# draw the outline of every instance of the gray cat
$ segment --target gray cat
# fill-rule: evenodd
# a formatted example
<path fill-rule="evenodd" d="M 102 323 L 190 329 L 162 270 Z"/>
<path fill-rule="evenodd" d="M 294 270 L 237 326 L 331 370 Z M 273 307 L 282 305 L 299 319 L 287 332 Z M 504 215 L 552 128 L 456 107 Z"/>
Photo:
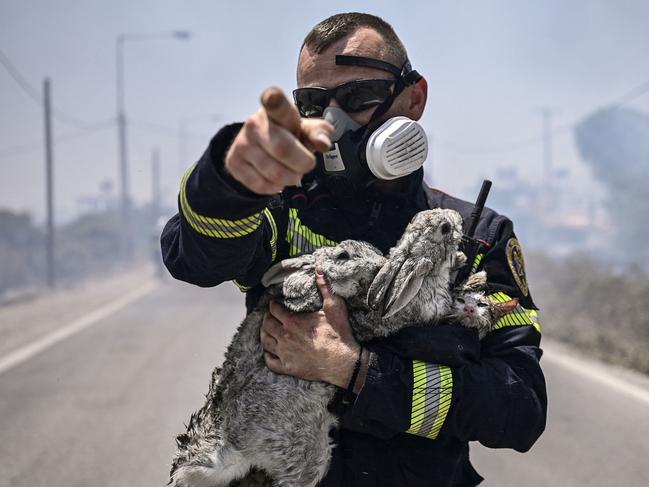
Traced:
<path fill-rule="evenodd" d="M 453 290 L 453 301 L 447 317 L 448 321 L 455 322 L 463 326 L 477 329 L 481 340 L 490 331 L 499 319 L 516 308 L 519 302 L 517 298 L 502 302 L 496 302 L 490 299 L 485 293 L 487 275 L 485 270 L 472 275 L 460 286 Z"/>
<path fill-rule="evenodd" d="M 333 293 L 346 299 L 353 334 L 360 341 L 387 336 L 412 323 L 433 324 L 448 315 L 453 301 L 449 287 L 451 273 L 465 263 L 466 258 L 458 250 L 462 226 L 461 216 L 453 210 L 435 209 L 417 214 L 387 258 L 369 244 L 346 240 L 336 246 L 318 249 L 312 254 L 285 260 L 269 269 L 261 282 L 268 288 L 256 309 L 244 319 L 227 351 L 223 368 L 215 370 L 205 404 L 191 419 L 186 433 L 177 437 L 179 449 L 173 463 L 171 482 L 177 487 L 210 487 L 236 485 L 315 486 L 325 474 L 331 454 L 329 431 L 336 426 L 336 418 L 326 409 L 337 389 L 332 385 L 275 374 L 265 366 L 259 335 L 262 321 L 271 298 L 294 312 L 312 312 L 321 308 L 322 300 L 315 281 L 315 267 L 319 267 L 328 280 Z M 264 470 L 275 481 L 271 483 L 258 470 Z M 254 474 L 239 482 L 252 469 Z"/>

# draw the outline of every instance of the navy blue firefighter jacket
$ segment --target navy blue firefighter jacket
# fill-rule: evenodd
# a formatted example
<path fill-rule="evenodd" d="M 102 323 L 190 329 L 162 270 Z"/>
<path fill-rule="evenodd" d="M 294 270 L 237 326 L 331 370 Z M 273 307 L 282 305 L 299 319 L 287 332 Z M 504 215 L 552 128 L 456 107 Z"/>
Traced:
<path fill-rule="evenodd" d="M 529 450 L 545 428 L 547 401 L 544 377 L 539 364 L 541 335 L 537 312 L 528 288 L 522 253 L 510 220 L 486 208 L 475 232 L 483 244 L 473 263 L 474 270 L 487 270 L 489 298 L 498 301 L 519 298 L 519 307 L 499 320 L 492 331 L 480 341 L 476 330 L 445 323 L 430 327 L 408 327 L 393 336 L 366 344 L 371 353 L 366 381 L 354 402 L 345 409 L 336 408 L 341 417 L 341 429 L 332 433 L 336 445 L 328 474 L 320 486 L 475 486 L 482 480 L 469 461 L 469 441 L 477 441 L 490 448 L 511 448 L 521 452 Z M 383 193 L 370 190 L 351 200 L 336 201 L 316 172 L 305 176 L 301 188 L 289 188 L 276 197 L 260 196 L 245 189 L 224 171 L 224 155 L 242 125 L 234 124 L 219 131 L 200 160 L 186 172 L 180 188 L 178 213 L 168 221 L 161 238 L 163 260 L 175 278 L 203 287 L 215 286 L 229 280 L 246 292 L 246 305 L 249 313 L 262 293 L 261 276 L 275 262 L 348 239 L 365 240 L 385 252 L 394 245 L 415 213 L 428 208 L 451 208 L 460 212 L 466 222 L 474 205 L 424 186 L 421 169 L 409 177 L 405 189 L 398 193 Z"/>

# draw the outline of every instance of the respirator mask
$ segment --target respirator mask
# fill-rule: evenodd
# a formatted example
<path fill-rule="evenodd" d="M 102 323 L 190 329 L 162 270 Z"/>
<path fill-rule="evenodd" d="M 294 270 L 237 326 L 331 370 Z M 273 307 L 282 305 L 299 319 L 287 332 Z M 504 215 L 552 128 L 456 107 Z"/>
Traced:
<path fill-rule="evenodd" d="M 322 154 L 318 153 L 318 167 L 329 190 L 338 198 L 352 198 L 378 180 L 390 180 L 404 177 L 418 170 L 427 158 L 428 146 L 426 134 L 420 124 L 403 116 L 392 117 L 377 127 L 375 121 L 388 111 L 397 97 L 406 87 L 419 81 L 422 77 L 406 62 L 401 69 L 387 62 L 365 57 L 338 55 L 335 60 L 336 65 L 353 65 L 375 68 L 395 74 L 395 79 L 359 80 L 349 82 L 332 89 L 316 88 L 300 88 L 293 92 L 295 101 L 301 115 L 307 117 L 320 116 L 331 123 L 335 129 L 332 138 L 332 147 Z M 359 125 L 347 114 L 365 110 L 375 106 L 376 109 L 367 125 Z M 328 105 L 334 97 L 339 107 Z"/>

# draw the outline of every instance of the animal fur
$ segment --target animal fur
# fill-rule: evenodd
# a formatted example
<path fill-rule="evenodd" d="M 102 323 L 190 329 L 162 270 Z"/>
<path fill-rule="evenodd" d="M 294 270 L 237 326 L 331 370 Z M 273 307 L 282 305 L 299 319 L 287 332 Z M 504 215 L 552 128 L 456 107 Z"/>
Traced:
<path fill-rule="evenodd" d="M 467 281 L 453 291 L 453 301 L 447 319 L 452 322 L 456 322 L 466 327 L 478 329 L 479 338 L 483 338 L 493 327 L 499 319 L 516 308 L 518 304 L 518 299 L 513 299 L 500 303 L 492 301 L 484 292 L 487 281 L 486 271 L 481 271 L 470 276 Z"/>
<path fill-rule="evenodd" d="M 225 361 L 213 374 L 205 405 L 191 417 L 186 433 L 179 435 L 177 441 L 179 449 L 173 464 L 170 482 L 177 487 L 262 486 L 315 486 L 325 474 L 331 455 L 329 432 L 338 421 L 326 408 L 336 392 L 336 387 L 325 383 L 304 381 L 291 376 L 275 374 L 265 366 L 259 335 L 262 320 L 272 298 L 293 312 L 312 312 L 321 308 L 322 300 L 315 282 L 315 266 L 319 267 L 328 279 L 333 293 L 346 298 L 352 330 L 359 341 L 386 336 L 412 323 L 436 323 L 448 314 L 452 300 L 449 285 L 451 273 L 466 261 L 458 251 L 463 221 L 456 211 L 436 209 L 417 214 L 387 258 L 369 244 L 346 240 L 336 246 L 319 249 L 312 254 L 282 261 L 269 270 L 262 281 L 268 288 L 256 309 L 244 319 L 227 350 Z"/>

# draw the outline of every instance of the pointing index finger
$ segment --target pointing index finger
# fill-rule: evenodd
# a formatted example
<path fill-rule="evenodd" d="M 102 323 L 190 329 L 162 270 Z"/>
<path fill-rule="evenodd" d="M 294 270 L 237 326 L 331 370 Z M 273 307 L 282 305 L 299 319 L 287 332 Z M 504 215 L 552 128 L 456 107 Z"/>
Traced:
<path fill-rule="evenodd" d="M 301 120 L 298 112 L 295 106 L 287 99 L 282 90 L 276 87 L 271 87 L 264 90 L 261 96 L 261 103 L 265 110 L 269 119 L 290 131 L 294 135 L 299 136 L 301 131 Z"/>

